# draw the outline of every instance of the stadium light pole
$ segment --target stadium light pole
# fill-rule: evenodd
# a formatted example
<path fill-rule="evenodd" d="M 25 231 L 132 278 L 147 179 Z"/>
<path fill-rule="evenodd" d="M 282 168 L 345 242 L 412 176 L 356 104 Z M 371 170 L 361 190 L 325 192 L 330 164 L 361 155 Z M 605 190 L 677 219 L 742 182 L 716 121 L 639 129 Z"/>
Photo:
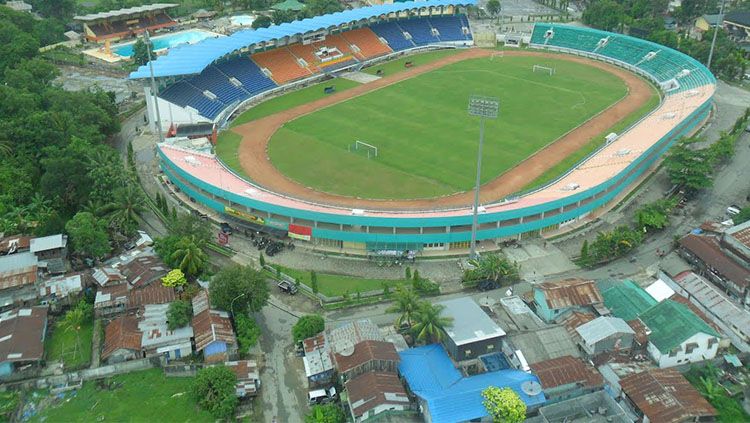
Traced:
<path fill-rule="evenodd" d="M 478 257 L 476 249 L 476 242 L 478 223 L 478 213 L 481 176 L 482 152 L 484 140 L 485 119 L 496 119 L 499 113 L 500 102 L 497 98 L 474 95 L 469 98 L 468 113 L 471 116 L 478 116 L 480 119 L 480 131 L 476 172 L 476 179 L 474 196 L 473 213 L 470 250 L 470 258 L 474 259 Z"/>
<path fill-rule="evenodd" d="M 162 144 L 164 141 L 164 136 L 162 131 L 158 101 L 157 92 L 154 74 L 152 57 L 151 56 L 151 47 L 149 35 L 149 31 L 145 31 L 145 39 L 149 64 L 150 74 L 151 92 L 153 97 L 155 110 L 156 114 L 156 126 L 159 136 L 159 140 Z"/>
<path fill-rule="evenodd" d="M 725 0 L 722 0 L 720 7 L 719 15 L 718 17 L 718 21 L 714 30 L 712 41 L 707 62 L 707 69 L 711 70 L 712 59 L 716 42 L 717 36 L 719 29 L 723 27 L 723 12 L 725 4 Z"/>

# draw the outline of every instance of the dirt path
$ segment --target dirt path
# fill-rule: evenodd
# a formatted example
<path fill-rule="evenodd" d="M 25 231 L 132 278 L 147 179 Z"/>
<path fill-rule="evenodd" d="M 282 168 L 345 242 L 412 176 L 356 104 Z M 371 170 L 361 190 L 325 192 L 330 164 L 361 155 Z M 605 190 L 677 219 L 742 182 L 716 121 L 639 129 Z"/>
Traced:
<path fill-rule="evenodd" d="M 433 62 L 403 71 L 363 85 L 238 126 L 231 129 L 243 137 L 239 150 L 240 165 L 253 182 L 272 191 L 313 202 L 366 209 L 426 209 L 460 207 L 473 203 L 473 192 L 468 191 L 435 198 L 411 200 L 383 200 L 361 199 L 321 192 L 304 186 L 290 179 L 279 171 L 271 162 L 267 154 L 268 143 L 273 134 L 286 122 L 321 109 L 393 84 L 400 81 L 467 59 L 492 56 L 493 50 L 471 49 Z M 510 52 L 505 50 L 507 56 L 530 56 L 549 57 L 583 63 L 608 71 L 622 79 L 628 87 L 628 95 L 586 122 L 540 150 L 517 165 L 482 186 L 480 194 L 482 203 L 492 202 L 518 191 L 571 154 L 583 147 L 593 138 L 637 110 L 649 100 L 651 93 L 647 83 L 634 75 L 617 67 L 593 60 L 570 56 L 522 51 Z"/>

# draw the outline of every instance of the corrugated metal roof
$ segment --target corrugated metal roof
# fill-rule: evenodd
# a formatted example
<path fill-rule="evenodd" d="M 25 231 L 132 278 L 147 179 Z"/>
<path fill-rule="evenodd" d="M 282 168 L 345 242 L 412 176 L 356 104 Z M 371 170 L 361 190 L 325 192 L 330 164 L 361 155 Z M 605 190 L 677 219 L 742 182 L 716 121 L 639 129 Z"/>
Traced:
<path fill-rule="evenodd" d="M 443 311 L 443 316 L 453 318 L 452 325 L 446 329 L 446 333 L 454 341 L 456 345 L 461 345 L 482 340 L 504 336 L 506 332 L 496 324 L 480 307 L 471 297 L 463 297 L 436 303 L 445 307 Z"/>
<path fill-rule="evenodd" d="M 731 324 L 750 334 L 750 312 L 741 308 L 726 297 L 723 293 L 704 278 L 692 272 L 686 272 L 673 279 L 707 310 L 726 324 Z"/>
<path fill-rule="evenodd" d="M 208 38 L 197 43 L 178 46 L 169 50 L 167 54 L 159 57 L 153 62 L 154 76 L 161 77 L 197 74 L 218 59 L 251 45 L 331 28 L 392 13 L 424 8 L 447 6 L 466 6 L 476 4 L 477 0 L 429 0 L 427 1 L 414 1 L 380 5 L 355 9 L 319 16 L 254 30 L 243 30 L 226 37 Z M 130 74 L 130 79 L 138 79 L 151 77 L 148 63 Z"/>
<path fill-rule="evenodd" d="M 587 344 L 592 345 L 615 334 L 621 333 L 634 334 L 633 329 L 621 318 L 601 316 L 576 328 L 576 331 Z"/>
<path fill-rule="evenodd" d="M 37 238 L 31 239 L 30 244 L 30 251 L 34 253 L 38 252 L 61 248 L 65 247 L 67 243 L 67 236 L 60 234 Z"/>
<path fill-rule="evenodd" d="M 699 332 L 715 337 L 719 336 L 711 327 L 696 315 L 686 306 L 677 302 L 668 299 L 654 306 L 648 310 L 642 313 L 639 317 L 650 330 L 649 341 L 655 345 L 663 354 L 669 353 L 673 349 Z"/>
<path fill-rule="evenodd" d="M 618 283 L 602 292 L 604 299 L 605 306 L 611 311 L 614 316 L 621 318 L 627 321 L 635 319 L 643 312 L 658 302 L 643 289 L 634 282 L 630 280 L 626 280 L 621 283 Z"/>
<path fill-rule="evenodd" d="M 675 369 L 655 369 L 624 377 L 619 381 L 623 391 L 630 399 L 652 422 L 669 423 L 675 422 L 690 421 L 697 417 L 716 416 L 716 411 L 687 380 Z"/>

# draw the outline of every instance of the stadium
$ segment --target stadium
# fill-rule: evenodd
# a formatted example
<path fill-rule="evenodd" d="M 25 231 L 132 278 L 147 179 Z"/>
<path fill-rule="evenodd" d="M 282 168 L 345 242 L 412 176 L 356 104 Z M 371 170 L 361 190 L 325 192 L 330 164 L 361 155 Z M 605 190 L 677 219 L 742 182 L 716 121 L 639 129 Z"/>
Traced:
<path fill-rule="evenodd" d="M 149 116 L 167 125 L 177 122 L 208 122 L 236 135 L 233 153 L 218 154 L 162 143 L 157 148 L 165 178 L 193 201 L 217 212 L 238 226 L 307 241 L 318 248 L 355 254 L 397 255 L 407 251 L 457 255 L 469 248 L 472 220 L 472 176 L 475 171 L 479 121 L 465 113 L 469 94 L 494 95 L 501 100 L 500 118 L 487 123 L 477 239 L 488 249 L 505 240 L 561 232 L 580 221 L 605 212 L 623 197 L 676 140 L 699 129 L 710 113 L 716 79 L 701 63 L 675 50 L 634 37 L 561 24 L 537 23 L 523 41 L 529 49 L 484 49 L 473 46 L 476 37 L 464 12 L 474 1 L 431 0 L 360 8 L 180 46 L 151 62 L 160 91 L 154 101 L 148 64 L 131 73 L 131 79 L 143 79 Z M 337 91 L 254 120 L 242 119 L 269 98 L 324 80 L 315 90 Z M 331 85 L 330 78 L 352 70 L 381 77 L 357 86 Z M 422 60 L 417 51 L 450 51 L 434 61 L 397 71 L 389 63 L 405 64 Z M 647 105 L 655 87 L 658 102 Z M 601 137 L 601 145 L 590 142 Z"/>

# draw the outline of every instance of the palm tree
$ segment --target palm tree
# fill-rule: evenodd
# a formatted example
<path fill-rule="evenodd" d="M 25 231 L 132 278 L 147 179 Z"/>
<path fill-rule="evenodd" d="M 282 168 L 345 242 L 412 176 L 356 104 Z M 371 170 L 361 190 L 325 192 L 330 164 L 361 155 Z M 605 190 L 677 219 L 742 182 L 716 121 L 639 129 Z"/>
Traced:
<path fill-rule="evenodd" d="M 452 326 L 453 317 L 441 317 L 444 306 L 423 301 L 419 303 L 417 311 L 415 314 L 415 324 L 413 328 L 413 332 L 416 336 L 417 340 L 428 342 L 440 342 L 444 337 L 446 328 Z"/>
<path fill-rule="evenodd" d="M 194 237 L 185 237 L 180 240 L 177 245 L 177 249 L 173 252 L 170 258 L 175 262 L 185 275 L 193 276 L 197 276 L 202 270 L 206 261 L 206 255 L 197 244 Z"/>
<path fill-rule="evenodd" d="M 146 209 L 142 204 L 143 200 L 141 192 L 136 189 L 131 183 L 124 188 L 117 190 L 114 197 L 114 201 L 106 205 L 102 209 L 102 213 L 109 217 L 110 226 L 126 233 L 137 226 L 138 215 Z"/>
<path fill-rule="evenodd" d="M 385 312 L 394 313 L 399 313 L 399 315 L 393 324 L 399 329 L 405 322 L 409 328 L 411 327 L 419 304 L 419 299 L 415 292 L 411 288 L 402 286 L 397 286 L 394 297 L 394 304 L 387 308 Z"/>
<path fill-rule="evenodd" d="M 67 332 L 70 331 L 75 331 L 76 335 L 76 339 L 77 349 L 74 351 L 73 358 L 75 358 L 76 351 L 80 352 L 81 348 L 80 343 L 80 330 L 86 318 L 86 313 L 84 309 L 80 307 L 77 307 L 72 309 L 66 313 L 64 318 L 61 322 L 60 325 L 63 330 Z"/>

